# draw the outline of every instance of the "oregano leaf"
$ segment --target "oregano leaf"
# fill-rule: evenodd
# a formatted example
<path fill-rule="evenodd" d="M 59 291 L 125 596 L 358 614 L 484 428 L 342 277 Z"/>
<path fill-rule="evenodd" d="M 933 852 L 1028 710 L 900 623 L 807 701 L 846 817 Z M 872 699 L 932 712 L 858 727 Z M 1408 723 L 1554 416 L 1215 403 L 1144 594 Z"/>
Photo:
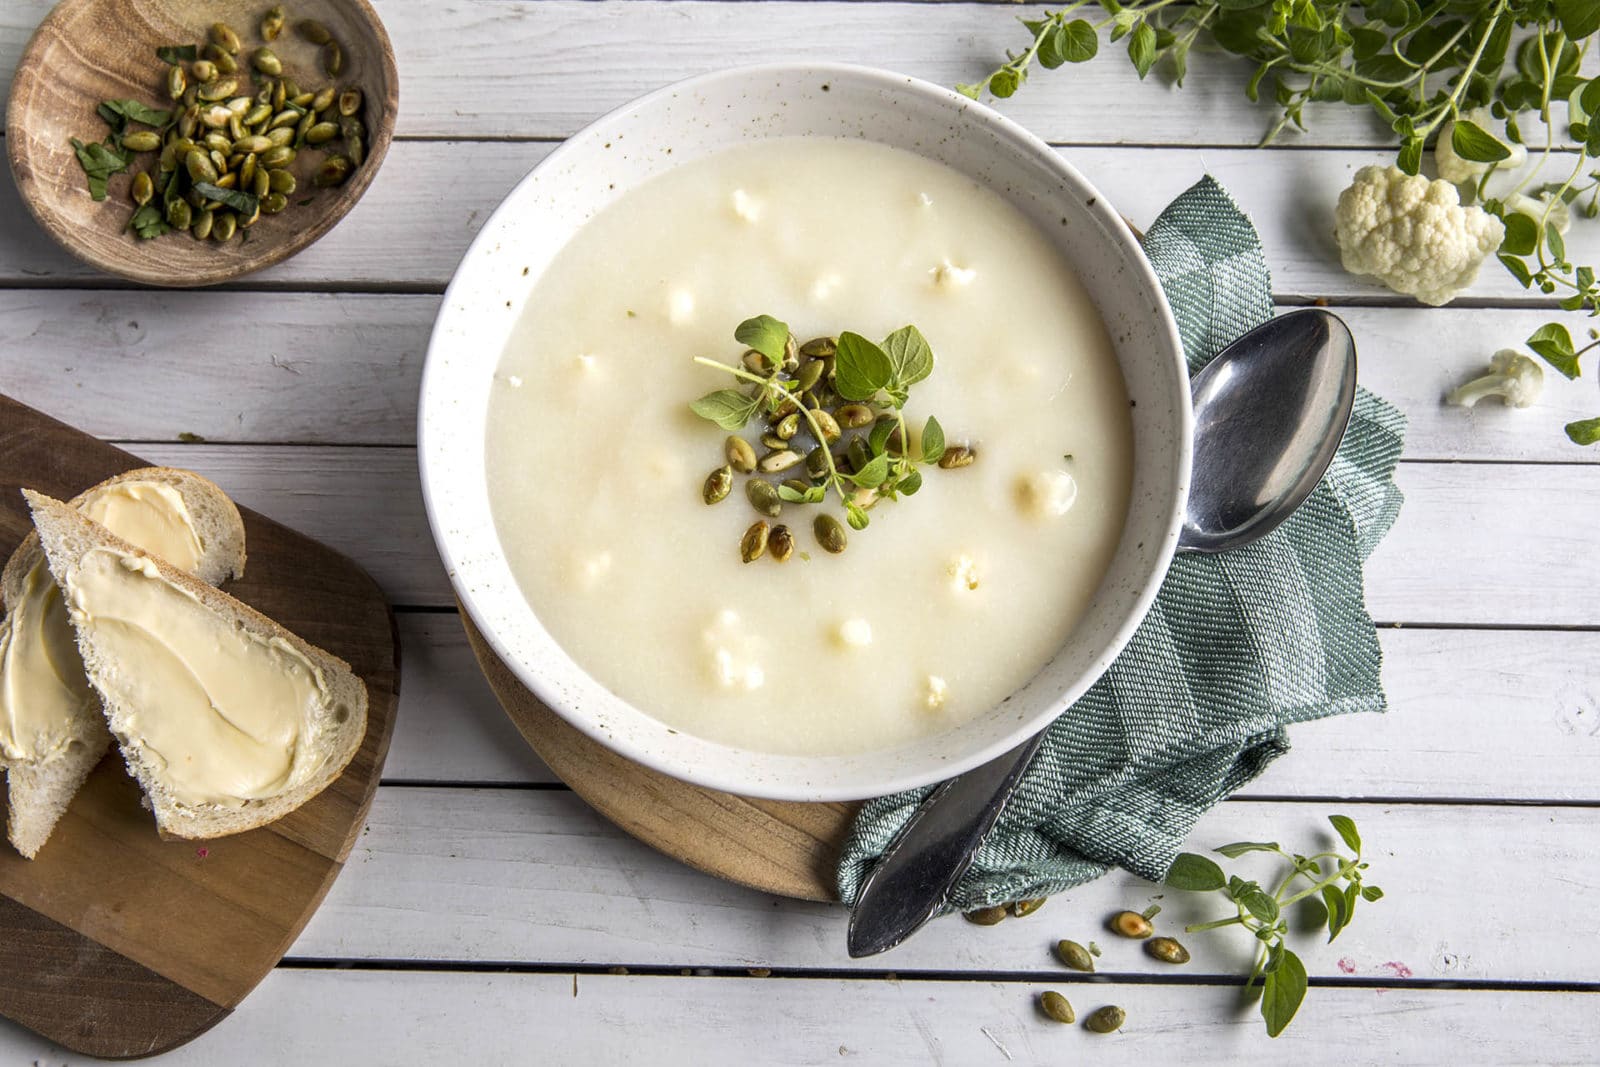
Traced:
<path fill-rule="evenodd" d="M 870 399 L 891 383 L 892 370 L 889 358 L 879 346 L 856 333 L 845 331 L 840 336 L 837 346 L 835 387 L 840 395 L 850 400 L 861 401 Z"/>
<path fill-rule="evenodd" d="M 764 314 L 741 322 L 735 331 L 735 339 L 748 348 L 756 350 L 777 365 L 782 363 L 790 332 L 786 323 Z"/>
<path fill-rule="evenodd" d="M 1308 984 L 1307 975 L 1303 964 L 1291 950 L 1284 949 L 1278 967 L 1266 977 L 1260 1008 L 1269 1036 L 1276 1037 L 1289 1025 L 1304 999 Z"/>
<path fill-rule="evenodd" d="M 760 409 L 760 399 L 750 397 L 735 389 L 721 389 L 705 395 L 691 403 L 690 408 L 697 415 L 715 423 L 725 430 L 734 431 L 743 428 Z"/>
<path fill-rule="evenodd" d="M 1359 854 L 1361 850 L 1361 840 L 1354 821 L 1347 816 L 1335 814 L 1328 817 L 1330 823 L 1343 841 L 1351 850 Z"/>
<path fill-rule="evenodd" d="M 1191 853 L 1180 853 L 1174 860 L 1168 871 L 1164 881 L 1167 886 L 1184 891 L 1199 892 L 1222 889 L 1227 882 L 1223 871 L 1215 862 L 1206 857 Z"/>

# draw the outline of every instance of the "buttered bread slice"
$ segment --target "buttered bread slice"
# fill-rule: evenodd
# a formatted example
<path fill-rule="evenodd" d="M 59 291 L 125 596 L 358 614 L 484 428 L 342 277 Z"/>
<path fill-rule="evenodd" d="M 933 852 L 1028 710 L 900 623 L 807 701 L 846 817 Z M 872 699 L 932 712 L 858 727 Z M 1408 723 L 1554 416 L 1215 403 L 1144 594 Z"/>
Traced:
<path fill-rule="evenodd" d="M 146 553 L 59 501 L 25 490 L 53 577 L 61 590 L 88 676 L 101 698 L 106 719 L 131 772 L 143 787 L 164 837 L 207 838 L 247 831 L 278 819 L 314 797 L 343 771 L 364 738 L 368 700 L 365 685 L 343 661 L 305 642 L 242 603 Z"/>
<path fill-rule="evenodd" d="M 0 622 L 0 768 L 7 772 L 7 836 L 24 857 L 33 858 L 112 741 L 97 694 L 86 678 L 64 602 L 50 573 L 37 534 L 33 532 L 12 555 L 0 578 L 6 615 Z M 118 475 L 73 498 L 71 506 L 131 543 L 212 584 L 243 574 L 245 529 L 236 507 L 220 488 L 196 474 L 168 468 L 143 468 Z"/>

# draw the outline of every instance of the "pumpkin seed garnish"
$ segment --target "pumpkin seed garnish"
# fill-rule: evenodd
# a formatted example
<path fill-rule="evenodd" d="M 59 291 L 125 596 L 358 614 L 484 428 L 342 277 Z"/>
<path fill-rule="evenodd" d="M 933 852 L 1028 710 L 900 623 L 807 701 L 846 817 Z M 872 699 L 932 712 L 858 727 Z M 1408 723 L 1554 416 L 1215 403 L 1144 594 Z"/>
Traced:
<path fill-rule="evenodd" d="M 315 19 L 306 18 L 298 21 L 295 25 L 295 31 L 304 40 L 315 45 L 325 45 L 333 38 L 325 26 Z"/>
<path fill-rule="evenodd" d="M 831 514 L 823 514 L 816 517 L 813 524 L 813 532 L 820 546 L 826 551 L 832 554 L 841 554 L 847 546 L 847 538 L 841 525 Z M 1004 916 L 1004 909 L 1000 909 L 1002 919 Z"/>
<path fill-rule="evenodd" d="M 825 367 L 824 363 L 817 359 L 810 359 L 801 367 L 796 380 L 797 388 L 802 392 L 810 392 L 818 383 L 822 377 Z"/>
<path fill-rule="evenodd" d="M 1030 915 L 1040 909 L 1047 902 L 1047 897 L 1020 900 L 1013 902 L 1010 908 L 1013 917 L 1021 918 Z"/>
<path fill-rule="evenodd" d="M 837 352 L 837 338 L 829 337 L 818 337 L 810 340 L 800 346 L 799 351 L 801 355 L 818 359 L 823 359 L 835 356 Z"/>
<path fill-rule="evenodd" d="M 188 80 L 183 67 L 174 65 L 169 68 L 166 78 L 166 87 L 169 97 L 174 100 L 180 100 L 188 86 Z"/>
<path fill-rule="evenodd" d="M 733 471 L 731 466 L 723 466 L 712 471 L 707 477 L 704 483 L 702 496 L 705 504 L 710 505 L 718 503 L 727 497 L 731 491 L 733 480 Z"/>
<path fill-rule="evenodd" d="M 1071 969 L 1091 974 L 1095 969 L 1093 958 L 1090 952 L 1077 942 L 1069 940 L 1062 940 L 1057 943 L 1056 953 L 1061 962 Z"/>
<path fill-rule="evenodd" d="M 1007 917 L 1007 909 L 1002 906 L 991 906 L 976 909 L 963 913 L 963 917 L 969 922 L 977 925 L 986 926 L 996 925 Z M 823 518 L 832 518 L 828 516 L 822 516 L 817 519 L 818 534 L 819 542 L 821 538 L 820 528 Z M 834 520 L 834 526 L 839 525 Z"/>
<path fill-rule="evenodd" d="M 725 442 L 725 456 L 729 464 L 736 471 L 747 474 L 753 472 L 756 468 L 757 458 L 753 447 L 743 438 L 737 435 L 730 435 Z"/>
<path fill-rule="evenodd" d="M 1149 938 L 1153 933 L 1153 926 L 1147 917 L 1136 912 L 1125 910 L 1114 915 L 1108 922 L 1109 930 L 1129 939 L 1140 939 Z"/>
<path fill-rule="evenodd" d="M 788 448 L 789 442 L 774 432 L 769 431 L 762 434 L 759 439 L 763 446 L 772 451 L 781 451 Z"/>
<path fill-rule="evenodd" d="M 154 194 L 154 187 L 153 182 L 148 173 L 140 172 L 132 181 L 130 187 L 130 199 L 137 205 L 142 207 L 150 201 Z"/>
<path fill-rule="evenodd" d="M 158 150 L 161 146 L 161 140 L 160 135 L 153 131 L 136 131 L 123 135 L 123 147 L 135 152 L 148 152 Z"/>
<path fill-rule="evenodd" d="M 1174 964 L 1183 964 L 1189 962 L 1191 957 L 1187 949 L 1178 941 L 1169 937 L 1155 937 L 1145 942 L 1144 947 L 1146 952 L 1153 957 L 1164 962 Z"/>
<path fill-rule="evenodd" d="M 778 451 L 775 451 L 761 459 L 758 465 L 763 472 L 770 473 L 778 473 L 789 469 L 802 462 L 802 456 L 786 447 Z"/>
<path fill-rule="evenodd" d="M 229 26 L 221 22 L 214 22 L 209 29 L 210 41 L 228 54 L 235 55 L 239 52 L 242 46 L 239 37 Z"/>
<path fill-rule="evenodd" d="M 747 564 L 753 562 L 765 553 L 769 539 L 770 531 L 769 524 L 764 521 L 758 521 L 749 527 L 743 536 L 740 543 L 740 551 L 741 559 Z"/>
<path fill-rule="evenodd" d="M 963 446 L 948 446 L 938 461 L 939 468 L 947 470 L 957 469 L 971 465 L 975 461 L 976 455 L 970 448 Z"/>
<path fill-rule="evenodd" d="M 798 413 L 793 413 L 778 421 L 773 431 L 778 438 L 786 442 L 791 439 L 798 433 L 800 417 Z"/>
<path fill-rule="evenodd" d="M 1076 1015 L 1067 999 L 1057 991 L 1046 991 L 1039 996 L 1039 1007 L 1046 1016 L 1059 1023 L 1066 1024 L 1073 1024 L 1076 1020 Z"/>
<path fill-rule="evenodd" d="M 274 77 L 281 75 L 283 70 L 282 63 L 278 56 L 269 47 L 263 47 L 256 50 L 252 57 L 252 64 L 254 68 L 264 74 Z"/>
<path fill-rule="evenodd" d="M 746 497 L 757 512 L 774 518 L 780 516 L 782 509 L 782 502 L 777 490 L 771 483 L 761 479 L 752 479 L 746 482 Z"/>
<path fill-rule="evenodd" d="M 780 563 L 785 562 L 790 558 L 794 550 L 794 539 L 791 531 L 786 525 L 780 524 L 773 527 L 768 539 L 767 547 L 774 560 Z"/>
<path fill-rule="evenodd" d="M 1126 1019 L 1126 1012 L 1118 1006 L 1108 1005 L 1098 1009 L 1089 1016 L 1085 1022 L 1084 1027 L 1094 1033 L 1106 1034 L 1114 1032 L 1122 1027 Z"/>
<path fill-rule="evenodd" d="M 273 6 L 263 16 L 259 25 L 258 32 L 262 39 L 269 42 L 276 40 L 285 25 L 285 12 L 283 6 Z"/>
<path fill-rule="evenodd" d="M 875 416 L 871 408 L 864 404 L 856 403 L 849 403 L 840 406 L 834 413 L 837 421 L 846 428 L 857 429 L 871 425 L 875 420 Z"/>

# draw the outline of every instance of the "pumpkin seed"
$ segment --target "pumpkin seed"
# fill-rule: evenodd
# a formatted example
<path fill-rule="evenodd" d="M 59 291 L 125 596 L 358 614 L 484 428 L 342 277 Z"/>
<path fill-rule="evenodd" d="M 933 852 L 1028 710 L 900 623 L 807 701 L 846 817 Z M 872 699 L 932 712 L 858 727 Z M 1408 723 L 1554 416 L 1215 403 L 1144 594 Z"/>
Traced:
<path fill-rule="evenodd" d="M 243 123 L 248 127 L 258 127 L 272 117 L 273 111 L 270 103 L 262 102 L 256 104 L 250 108 L 242 118 Z"/>
<path fill-rule="evenodd" d="M 215 64 L 209 60 L 197 59 L 191 64 L 189 73 L 195 81 L 203 85 L 212 83 L 218 78 L 219 73 Z"/>
<path fill-rule="evenodd" d="M 815 392 L 808 391 L 803 393 L 801 397 L 802 404 L 807 410 L 816 411 L 821 410 L 823 406 L 821 399 Z"/>
<path fill-rule="evenodd" d="M 221 78 L 201 87 L 197 90 L 197 98 L 201 101 L 208 102 L 214 102 L 226 100 L 234 95 L 238 87 L 237 78 Z"/>
<path fill-rule="evenodd" d="M 856 473 L 863 469 L 870 461 L 871 457 L 866 443 L 861 436 L 855 436 L 847 446 L 845 457 L 850 466 L 851 472 Z"/>
<path fill-rule="evenodd" d="M 837 352 L 837 339 L 833 337 L 818 337 L 808 341 L 798 349 L 801 354 L 813 358 L 822 359 L 835 356 Z"/>
<path fill-rule="evenodd" d="M 178 65 L 172 65 L 167 72 L 166 81 L 166 86 L 169 97 L 176 100 L 182 97 L 188 85 L 187 75 L 182 67 Z"/>
<path fill-rule="evenodd" d="M 330 40 L 323 48 L 323 68 L 330 77 L 337 77 L 342 73 L 344 66 L 344 55 L 341 47 L 338 42 Z"/>
<path fill-rule="evenodd" d="M 821 361 L 812 359 L 805 363 L 800 369 L 797 379 L 798 388 L 805 393 L 811 391 L 822 377 L 825 367 Z"/>
<path fill-rule="evenodd" d="M 768 539 L 767 547 L 774 560 L 780 563 L 786 562 L 794 552 L 794 540 L 792 532 L 786 525 L 779 524 L 772 529 Z"/>
<path fill-rule="evenodd" d="M 200 123 L 198 106 L 191 106 L 184 109 L 180 115 L 176 127 L 176 131 L 180 137 L 191 137 Z"/>
<path fill-rule="evenodd" d="M 869 425 L 875 420 L 875 416 L 871 408 L 864 404 L 858 403 L 848 403 L 837 408 L 835 412 L 836 419 L 844 426 L 851 429 L 861 428 Z"/>
<path fill-rule="evenodd" d="M 237 218 L 232 212 L 220 211 L 216 213 L 212 229 L 212 238 L 221 243 L 225 243 L 233 238 L 237 229 Z"/>
<path fill-rule="evenodd" d="M 259 34 L 263 40 L 270 42 L 276 40 L 285 25 L 285 12 L 282 6 L 273 6 L 262 16 L 259 26 Z"/>
<path fill-rule="evenodd" d="M 956 469 L 970 466 L 975 460 L 975 452 L 966 446 L 949 446 L 944 452 L 938 461 L 938 466 L 942 469 Z"/>
<path fill-rule="evenodd" d="M 847 537 L 840 523 L 830 514 L 823 514 L 816 517 L 813 523 L 813 532 L 819 544 L 828 552 L 834 554 L 842 553 L 847 548 Z M 969 914 L 968 917 L 971 921 L 982 922 Z M 1004 909 L 997 909 L 1001 913 L 1000 917 L 1004 918 Z M 984 925 L 990 925 L 990 923 L 980 923 Z"/>
<path fill-rule="evenodd" d="M 813 479 L 820 479 L 828 473 L 828 452 L 826 446 L 818 445 L 806 456 L 806 471 Z"/>
<path fill-rule="evenodd" d="M 223 22 L 214 22 L 209 29 L 209 34 L 211 42 L 227 53 L 236 55 L 241 50 L 241 42 L 236 32 Z"/>
<path fill-rule="evenodd" d="M 286 170 L 275 170 L 269 172 L 269 188 L 272 193 L 280 194 L 286 196 L 291 195 L 296 191 L 297 182 L 293 174 Z"/>
<path fill-rule="evenodd" d="M 232 112 L 224 105 L 214 104 L 199 111 L 201 125 L 209 129 L 222 129 L 228 127 L 234 117 Z"/>
<path fill-rule="evenodd" d="M 269 193 L 269 171 L 263 168 L 252 168 L 252 174 L 248 179 L 244 176 L 242 168 L 240 172 L 240 188 L 248 187 L 252 195 L 256 197 L 258 201 Z"/>
<path fill-rule="evenodd" d="M 296 125 L 296 133 L 295 146 L 300 148 L 306 141 L 306 136 L 309 131 L 316 123 L 317 117 L 315 112 L 308 109 L 301 116 Z"/>
<path fill-rule="evenodd" d="M 332 140 L 339 135 L 339 128 L 332 122 L 320 122 L 310 126 L 305 135 L 305 142 L 312 145 L 320 145 Z M 315 112 L 309 112 L 308 116 L 315 115 Z"/>
<path fill-rule="evenodd" d="M 215 213 L 210 209 L 200 211 L 194 215 L 191 231 L 196 240 L 205 240 L 211 235 L 215 220 Z"/>
<path fill-rule="evenodd" d="M 1075 941 L 1067 940 L 1062 940 L 1057 943 L 1056 953 L 1061 962 L 1071 969 L 1091 974 L 1095 969 L 1093 957 L 1085 947 Z"/>
<path fill-rule="evenodd" d="M 319 188 L 333 187 L 343 183 L 347 178 L 351 168 L 349 160 L 342 156 L 331 156 L 326 159 L 313 175 L 312 184 Z"/>
<path fill-rule="evenodd" d="M 771 483 L 761 479 L 752 479 L 746 482 L 746 495 L 749 502 L 757 512 L 774 518 L 780 516 L 782 509 L 782 502 L 777 490 Z"/>
<path fill-rule="evenodd" d="M 248 215 L 240 214 L 237 225 L 241 229 L 247 229 L 254 225 L 259 219 L 261 213 L 258 200 L 252 212 Z"/>
<path fill-rule="evenodd" d="M 230 137 L 219 132 L 210 132 L 201 141 L 207 150 L 212 152 L 231 153 L 233 141 Z"/>
<path fill-rule="evenodd" d="M 782 486 L 790 489 L 795 492 L 803 494 L 809 491 L 812 487 L 808 481 L 797 478 L 791 478 L 783 482 Z"/>
<path fill-rule="evenodd" d="M 352 167 L 359 167 L 365 158 L 365 147 L 364 140 L 358 135 L 346 134 L 346 154 L 350 161 Z"/>
<path fill-rule="evenodd" d="M 773 452 L 761 459 L 759 466 L 762 471 L 768 473 L 778 473 L 789 469 L 802 462 L 802 456 L 790 449 L 786 448 Z"/>
<path fill-rule="evenodd" d="M 270 215 L 279 213 L 287 207 L 287 197 L 280 193 L 270 192 L 260 200 L 260 210 L 262 214 Z M 284 172 L 275 171 L 266 173 L 270 175 Z"/>
<path fill-rule="evenodd" d="M 155 151 L 161 147 L 161 139 L 159 134 L 154 131 L 136 131 L 124 135 L 122 142 L 124 147 L 136 152 L 144 152 Z"/>
<path fill-rule="evenodd" d="M 360 118 L 353 116 L 340 116 L 339 125 L 342 133 L 348 139 L 365 138 L 365 128 Z"/>
<path fill-rule="evenodd" d="M 730 435 L 725 442 L 725 456 L 730 466 L 738 472 L 747 474 L 755 471 L 757 460 L 754 449 L 744 438 L 736 435 Z"/>
<path fill-rule="evenodd" d="M 331 39 L 331 35 L 325 26 L 317 20 L 306 18 L 298 21 L 295 26 L 296 33 L 303 39 L 314 45 L 326 45 Z"/>
<path fill-rule="evenodd" d="M 712 505 L 720 502 L 728 496 L 731 490 L 733 481 L 733 472 L 731 466 L 726 465 L 715 469 L 707 476 L 703 486 L 702 497 L 706 505 Z"/>
<path fill-rule="evenodd" d="M 294 139 L 294 130 L 292 126 L 282 126 L 277 128 L 268 130 L 265 135 L 274 147 L 285 146 L 291 146 Z"/>
<path fill-rule="evenodd" d="M 212 62 L 220 75 L 231 75 L 237 73 L 238 69 L 237 62 L 232 53 L 213 43 L 207 45 L 203 51 L 205 58 Z"/>
<path fill-rule="evenodd" d="M 799 354 L 797 345 L 792 333 L 785 340 L 783 366 L 790 371 L 799 367 Z"/>
<path fill-rule="evenodd" d="M 768 523 L 764 521 L 758 521 L 749 527 L 743 536 L 740 543 L 740 553 L 742 561 L 750 564 L 765 553 L 770 535 L 770 529 Z"/>
<path fill-rule="evenodd" d="M 792 439 L 798 431 L 800 417 L 798 413 L 793 413 L 779 420 L 775 426 L 773 431 L 778 438 L 785 441 Z"/>
<path fill-rule="evenodd" d="M 1084 1027 L 1092 1032 L 1104 1034 L 1115 1032 L 1124 1024 L 1126 1017 L 1126 1012 L 1120 1007 L 1108 1005 L 1098 1009 L 1087 1018 Z"/>
<path fill-rule="evenodd" d="M 246 155 L 262 153 L 273 147 L 272 142 L 266 137 L 262 135 L 249 135 L 236 141 L 232 142 L 232 150 L 237 153 L 242 153 Z"/>
<path fill-rule="evenodd" d="M 351 87 L 340 93 L 338 97 L 338 111 L 341 116 L 350 117 L 356 116 L 361 110 L 364 96 L 359 88 Z"/>
<path fill-rule="evenodd" d="M 1039 1006 L 1042 1012 L 1054 1021 L 1064 1024 L 1073 1024 L 1076 1019 L 1075 1013 L 1067 999 L 1057 991 L 1046 991 L 1040 995 Z"/>
<path fill-rule="evenodd" d="M 744 352 L 741 358 L 741 362 L 745 368 L 753 373 L 764 375 L 768 374 L 772 368 L 771 363 L 763 353 L 753 349 L 749 349 Z"/>
<path fill-rule="evenodd" d="M 236 189 L 238 181 L 237 173 L 230 171 L 221 175 L 214 184 L 221 189 Z"/>
<path fill-rule="evenodd" d="M 1136 912 L 1125 910 L 1114 915 L 1108 922 L 1109 930 L 1129 939 L 1142 939 L 1150 937 L 1153 933 L 1153 926 L 1146 917 Z"/>
<path fill-rule="evenodd" d="M 215 183 L 219 176 L 216 168 L 207 152 L 203 149 L 197 147 L 186 155 L 184 161 L 185 167 L 193 181 Z"/>
<path fill-rule="evenodd" d="M 130 186 L 130 197 L 133 203 L 142 207 L 152 199 L 154 194 L 154 184 L 148 172 L 139 172 L 133 179 Z"/>
<path fill-rule="evenodd" d="M 280 79 L 275 85 L 273 89 L 270 102 L 275 112 L 283 110 L 287 102 L 288 95 L 286 82 Z"/>
<path fill-rule="evenodd" d="M 193 212 L 188 202 L 181 199 L 175 199 L 166 207 L 166 220 L 171 227 L 178 230 L 187 230 L 193 222 Z"/>
<path fill-rule="evenodd" d="M 799 410 L 799 405 L 790 399 L 784 399 L 773 413 L 771 418 L 781 418 L 786 416 Z"/>
<path fill-rule="evenodd" d="M 763 446 L 774 451 L 781 451 L 788 447 L 788 441 L 774 433 L 769 431 L 761 435 L 759 439 Z"/>
<path fill-rule="evenodd" d="M 296 157 L 297 153 L 293 148 L 287 145 L 278 145 L 261 154 L 258 158 L 259 165 L 269 169 L 279 169 L 291 165 Z"/>
<path fill-rule="evenodd" d="M 286 99 L 295 99 L 301 96 L 301 91 L 296 82 L 291 78 L 285 77 L 282 81 L 286 96 Z"/>
<path fill-rule="evenodd" d="M 328 112 L 332 107 L 336 98 L 336 89 L 331 85 L 325 87 L 316 93 L 310 106 L 315 112 Z"/>
<path fill-rule="evenodd" d="M 812 412 L 811 417 L 821 432 L 825 443 L 831 443 L 839 439 L 842 432 L 840 426 L 831 414 L 824 410 L 819 409 Z"/>
<path fill-rule="evenodd" d="M 282 62 L 269 47 L 261 47 L 254 52 L 252 58 L 252 64 L 256 70 L 269 76 L 276 77 L 282 74 L 283 69 Z"/>
<path fill-rule="evenodd" d="M 1191 957 L 1187 949 L 1178 941 L 1169 937 L 1157 937 L 1146 941 L 1144 946 L 1147 953 L 1153 957 L 1164 962 L 1174 964 L 1183 964 L 1189 962 Z"/>
<path fill-rule="evenodd" d="M 268 125 L 269 131 L 281 128 L 292 129 L 298 125 L 304 114 L 300 109 L 286 108 L 275 113 Z"/>
<path fill-rule="evenodd" d="M 870 510 L 880 498 L 877 488 L 857 487 L 851 492 L 851 501 L 864 510 Z"/>
<path fill-rule="evenodd" d="M 1029 916 L 1043 906 L 1048 898 L 1043 897 L 1015 901 L 1011 904 L 1010 909 L 1013 916 L 1019 918 Z"/>
<path fill-rule="evenodd" d="M 1007 910 L 1002 906 L 994 906 L 980 908 L 964 913 L 964 918 L 971 923 L 984 926 L 992 926 L 1004 920 L 1007 916 Z M 817 524 L 820 529 L 821 523 L 820 517 Z M 837 520 L 833 520 L 834 526 L 838 526 Z M 844 536 L 840 531 L 840 537 Z"/>

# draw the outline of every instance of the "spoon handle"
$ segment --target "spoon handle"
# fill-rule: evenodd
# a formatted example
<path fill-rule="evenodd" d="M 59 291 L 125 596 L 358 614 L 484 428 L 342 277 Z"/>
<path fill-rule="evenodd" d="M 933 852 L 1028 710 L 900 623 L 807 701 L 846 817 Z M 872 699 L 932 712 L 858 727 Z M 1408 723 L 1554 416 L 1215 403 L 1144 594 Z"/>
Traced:
<path fill-rule="evenodd" d="M 879 953 L 899 945 L 940 910 L 950 890 L 966 871 L 1045 737 L 1043 731 L 1021 746 L 938 786 L 894 837 L 860 891 L 848 928 L 848 951 L 852 959 Z"/>

